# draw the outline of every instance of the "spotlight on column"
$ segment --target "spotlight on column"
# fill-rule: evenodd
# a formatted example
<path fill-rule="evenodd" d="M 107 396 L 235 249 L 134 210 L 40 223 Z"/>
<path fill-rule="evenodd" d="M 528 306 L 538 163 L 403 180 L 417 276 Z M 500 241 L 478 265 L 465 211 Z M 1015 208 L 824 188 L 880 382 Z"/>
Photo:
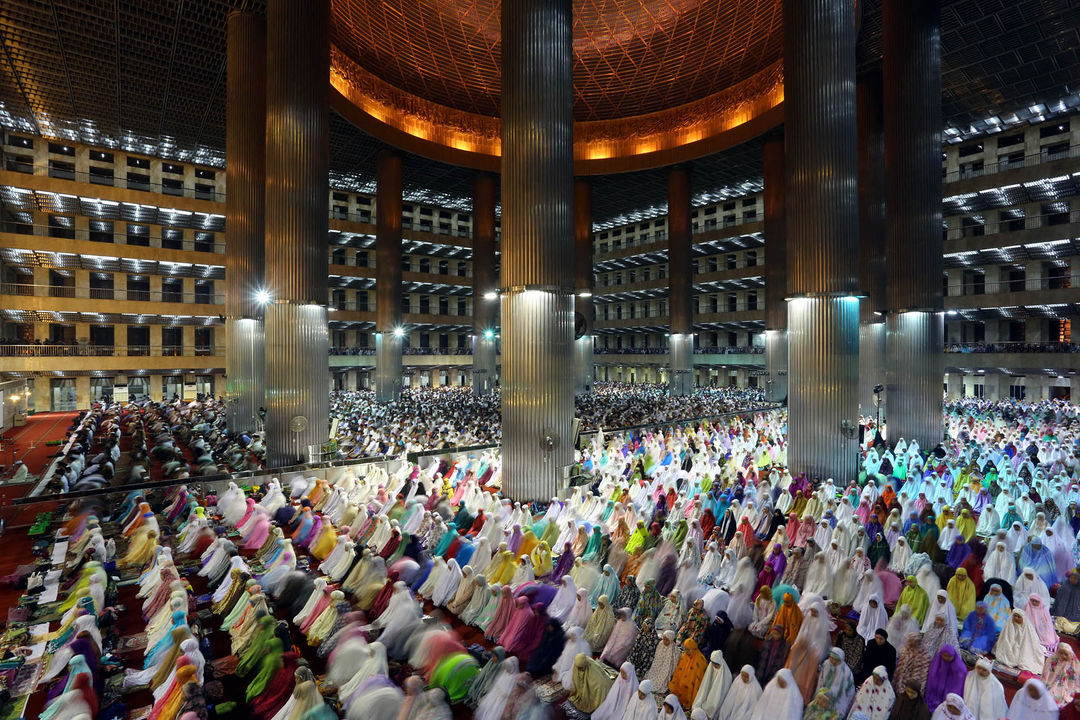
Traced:
<path fill-rule="evenodd" d="M 581 291 L 577 293 L 577 296 L 583 298 L 588 298 L 592 297 L 592 293 L 591 292 L 586 290 L 587 291 Z"/>
<path fill-rule="evenodd" d="M 270 300 L 270 294 L 265 290 L 258 290 L 255 296 L 256 302 L 261 305 L 267 304 Z"/>
<path fill-rule="evenodd" d="M 491 339 L 494 337 L 494 333 L 492 329 L 488 329 L 484 331 L 484 335 L 485 339 Z"/>
<path fill-rule="evenodd" d="M 404 328 L 398 327 L 393 329 L 393 335 L 398 338 L 404 337 L 405 333 Z"/>
<path fill-rule="evenodd" d="M 483 294 L 483 298 L 486 300 L 494 300 L 498 298 L 498 293 L 494 291 L 489 291 Z"/>

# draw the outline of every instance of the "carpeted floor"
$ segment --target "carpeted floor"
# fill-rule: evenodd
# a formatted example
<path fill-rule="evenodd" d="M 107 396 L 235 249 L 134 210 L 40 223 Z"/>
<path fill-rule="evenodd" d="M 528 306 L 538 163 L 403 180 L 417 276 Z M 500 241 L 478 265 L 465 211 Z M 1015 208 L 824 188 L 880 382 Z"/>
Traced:
<path fill-rule="evenodd" d="M 72 412 L 50 412 L 36 414 L 28 417 L 26 425 L 22 427 L 14 427 L 3 433 L 3 451 L 0 455 L 0 463 L 3 467 L 0 471 L 0 478 L 9 475 L 13 461 L 22 460 L 32 475 L 39 475 L 47 466 L 51 456 L 59 452 L 59 447 L 47 445 L 49 441 L 63 440 L 69 427 L 77 414 Z"/>

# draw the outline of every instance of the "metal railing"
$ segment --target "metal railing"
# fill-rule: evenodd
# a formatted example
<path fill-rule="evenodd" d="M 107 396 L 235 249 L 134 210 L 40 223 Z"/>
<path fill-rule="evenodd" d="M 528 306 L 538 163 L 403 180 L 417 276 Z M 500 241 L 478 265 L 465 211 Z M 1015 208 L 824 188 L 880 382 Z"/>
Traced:
<path fill-rule="evenodd" d="M 1072 289 L 1078 287 L 1080 276 L 1070 276 L 1012 279 L 1005 277 L 994 279 L 987 278 L 977 282 L 960 283 L 947 285 L 947 297 L 956 297 L 976 295 L 985 295 L 1031 291 Z"/>
<path fill-rule="evenodd" d="M 410 348 L 403 348 L 402 354 L 408 356 L 471 356 L 473 353 L 471 348 Z M 351 348 L 331 347 L 328 355 L 335 356 L 375 356 L 375 347 L 355 347 Z"/>
<path fill-rule="evenodd" d="M 53 159 L 40 163 L 27 163 L 12 157 L 5 157 L 4 168 L 9 171 L 105 186 L 217 202 L 225 202 L 225 192 L 217 189 L 213 180 L 195 178 L 191 184 L 184 180 L 163 178 L 161 182 L 150 182 L 149 178 L 150 168 L 130 168 L 126 166 L 113 168 L 100 168 L 99 172 L 87 171 L 78 171 L 69 166 L 74 165 L 75 157 L 68 161 L 60 161 Z"/>
<path fill-rule="evenodd" d="M 986 219 L 984 222 L 946 229 L 945 234 L 945 240 L 955 240 L 1000 235 L 1034 229 L 1072 224 L 1080 221 L 1080 213 L 1065 211 L 1064 212 L 1029 215 L 1013 218 Z M 986 215 L 1001 211 L 993 210 L 985 211 Z"/>
<path fill-rule="evenodd" d="M 992 353 L 1080 353 L 1080 344 L 1068 342 L 1026 342 L 1009 341 L 1005 342 L 976 342 L 946 343 L 945 353 L 975 354 Z"/>
<path fill-rule="evenodd" d="M 160 346 L 140 345 L 63 344 L 54 343 L 24 344 L 0 340 L 0 356 L 5 357 L 187 357 L 213 356 L 218 357 L 223 356 L 223 349 L 211 346 L 164 345 Z"/>
<path fill-rule="evenodd" d="M 202 305 L 222 305 L 225 297 L 223 293 L 206 293 L 200 292 L 188 293 L 164 290 L 121 289 L 78 287 L 67 285 L 45 285 L 21 283 L 0 283 L 0 294 L 30 297 L 57 297 L 146 302 L 188 303 Z"/>
<path fill-rule="evenodd" d="M 109 245 L 158 248 L 176 250 L 221 254 L 225 253 L 225 243 L 202 241 L 195 237 L 185 236 L 181 238 L 167 237 L 160 229 L 155 232 L 141 233 L 130 233 L 123 229 L 107 231 L 52 225 L 45 223 L 25 223 L 8 219 L 0 223 L 0 231 L 20 235 L 88 241 Z M 130 223 L 126 220 L 118 219 L 109 221 L 121 227 Z M 177 228 L 188 233 L 201 232 L 188 228 Z M 70 219 L 75 216 L 62 216 Z"/>
<path fill-rule="evenodd" d="M 1045 148 L 1041 149 L 1039 153 L 1031 154 L 1012 160 L 1006 155 L 1001 155 L 996 162 L 987 163 L 978 159 L 978 154 L 960 158 L 961 168 L 952 172 L 942 167 L 942 177 L 945 182 L 955 182 L 1027 167 L 1069 158 L 1080 157 L 1080 145 L 1070 145 L 1065 149 L 1052 152 Z"/>

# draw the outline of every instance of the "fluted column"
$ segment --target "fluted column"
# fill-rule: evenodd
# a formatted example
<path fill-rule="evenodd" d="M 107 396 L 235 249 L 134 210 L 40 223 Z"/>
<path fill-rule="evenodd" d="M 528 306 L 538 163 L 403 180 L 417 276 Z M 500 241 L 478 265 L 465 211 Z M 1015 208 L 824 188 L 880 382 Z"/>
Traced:
<path fill-rule="evenodd" d="M 575 395 L 582 395 L 592 391 L 594 379 L 594 344 L 593 333 L 595 314 L 592 294 L 594 288 L 591 189 L 589 180 L 576 177 L 574 185 L 574 283 L 576 295 L 575 304 L 575 339 L 574 343 L 575 365 Z"/>
<path fill-rule="evenodd" d="M 676 166 L 669 170 L 667 179 L 668 199 L 668 277 L 670 325 L 669 342 L 669 394 L 678 396 L 692 394 L 694 385 L 693 370 L 693 351 L 694 347 L 692 293 L 693 284 L 691 251 L 692 231 L 690 222 L 691 182 L 688 167 Z"/>
<path fill-rule="evenodd" d="M 785 158 L 788 255 L 789 439 L 788 461 L 791 471 L 844 482 L 854 478 L 857 426 L 858 356 L 858 235 L 856 129 L 854 4 L 846 0 L 805 0 L 784 3 L 785 51 Z"/>
<path fill-rule="evenodd" d="M 572 0 L 503 0 L 501 11 L 503 61 L 501 106 L 502 170 L 502 391 L 502 490 L 513 500 L 548 500 L 555 493 L 562 468 L 572 462 L 573 378 L 573 270 L 569 260 L 573 255 L 572 69 Z"/>
<path fill-rule="evenodd" d="M 266 279 L 270 301 L 266 313 L 267 448 L 269 466 L 280 467 L 308 457 L 308 447 L 327 442 L 329 405 L 328 337 L 327 320 L 329 124 L 328 88 L 329 58 L 329 0 L 269 0 L 267 16 L 266 245 Z"/>
<path fill-rule="evenodd" d="M 479 173 L 474 177 L 473 192 L 472 233 L 473 245 L 472 263 L 473 277 L 472 291 L 473 299 L 473 338 L 472 379 L 473 393 L 486 396 L 494 390 L 497 379 L 498 290 L 500 285 L 496 270 L 495 247 L 496 195 L 496 177 L 487 173 Z"/>
<path fill-rule="evenodd" d="M 227 229 L 226 278 L 226 401 L 228 430 L 234 434 L 261 430 L 260 410 L 265 404 L 265 345 L 263 305 L 260 294 L 264 289 L 266 81 L 266 20 L 258 13 L 237 11 L 229 14 L 227 25 L 227 98 L 226 179 L 228 190 L 226 202 Z"/>
<path fill-rule="evenodd" d="M 941 58 L 939 4 L 934 0 L 886 0 L 883 6 L 883 96 L 886 181 L 887 263 L 888 282 L 887 357 L 888 439 L 916 440 L 927 451 L 936 446 L 942 439 L 943 351 L 943 254 L 941 188 Z"/>
<path fill-rule="evenodd" d="M 383 402 L 395 401 L 400 398 L 402 381 L 404 330 L 402 323 L 402 208 L 403 174 L 402 158 L 399 154 L 384 150 L 378 154 L 376 162 L 376 351 L 375 388 L 376 400 Z"/>
<path fill-rule="evenodd" d="M 860 414 L 877 416 L 874 388 L 885 383 L 886 373 L 885 363 L 886 337 L 885 327 L 886 291 L 885 250 L 886 246 L 884 170 L 884 143 L 880 73 L 869 73 L 859 77 L 857 85 L 857 107 L 859 186 L 858 194 L 859 218 L 860 294 L 864 297 L 860 311 L 859 344 L 860 361 L 859 402 Z M 883 403 L 886 396 L 881 393 L 880 398 Z"/>
<path fill-rule="evenodd" d="M 763 149 L 765 266 L 765 337 L 767 400 L 780 403 L 787 399 L 788 387 L 787 288 L 787 246 L 784 198 L 785 186 L 783 134 L 776 132 L 766 139 Z"/>

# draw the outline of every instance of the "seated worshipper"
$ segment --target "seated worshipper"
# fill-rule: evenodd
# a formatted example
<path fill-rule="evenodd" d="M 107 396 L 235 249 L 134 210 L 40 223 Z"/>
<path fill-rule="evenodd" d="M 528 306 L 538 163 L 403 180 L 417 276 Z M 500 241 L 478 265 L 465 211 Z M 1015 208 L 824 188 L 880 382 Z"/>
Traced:
<path fill-rule="evenodd" d="M 949 693 L 962 694 L 964 689 L 967 673 L 967 668 L 955 647 L 947 644 L 940 650 L 935 658 L 931 661 L 927 683 L 926 696 L 928 706 L 932 709 L 936 709 Z"/>
<path fill-rule="evenodd" d="M 855 675 L 855 681 L 861 686 L 877 666 L 882 666 L 890 676 L 895 671 L 897 654 L 895 648 L 888 640 L 888 632 L 883 628 L 876 631 L 873 639 L 867 642 L 863 653 L 861 667 Z"/>
<path fill-rule="evenodd" d="M 949 694 L 933 713 L 930 720 L 973 720 L 973 716 L 971 712 L 967 707 L 962 697 L 956 694 Z"/>
<path fill-rule="evenodd" d="M 992 662 L 985 658 L 980 658 L 977 662 L 975 668 L 968 673 L 965 681 L 963 697 L 975 720 L 998 720 L 1006 715 L 1008 708 L 1002 683 L 992 674 Z"/>
<path fill-rule="evenodd" d="M 1056 720 L 1059 716 L 1059 708 L 1050 695 L 1044 683 L 1036 677 L 1027 680 L 1022 688 L 1015 694 L 1005 717 L 1009 720 Z"/>
<path fill-rule="evenodd" d="M 868 679 L 860 686 L 851 708 L 851 715 L 856 717 L 856 713 L 862 713 L 870 720 L 887 720 L 895 700 L 895 694 L 885 667 L 878 666 L 873 671 Z"/>
<path fill-rule="evenodd" d="M 615 682 L 618 672 L 604 664 L 583 654 L 579 654 L 575 659 L 573 677 L 573 683 L 574 689 L 569 698 L 570 702 L 581 712 L 592 713 L 600 706 Z M 500 713 L 497 717 L 501 717 L 502 707 Z M 481 700 L 481 707 L 485 704 Z"/>
<path fill-rule="evenodd" d="M 832 709 L 841 717 L 846 717 L 855 697 L 856 689 L 852 672 L 845 661 L 843 650 L 835 647 L 830 650 L 829 655 L 819 668 L 818 689 L 818 695 L 823 690 L 828 691 Z"/>
<path fill-rule="evenodd" d="M 1066 581 L 1059 586 L 1051 611 L 1052 615 L 1056 618 L 1060 618 L 1071 623 L 1080 622 L 1080 572 L 1075 569 L 1071 569 L 1067 572 Z"/>
<path fill-rule="evenodd" d="M 1049 690 L 1050 695 L 1058 706 L 1063 708 L 1071 702 L 1074 694 L 1080 691 L 1080 664 L 1073 649 L 1068 643 L 1062 642 L 1058 646 L 1055 652 L 1046 659 L 1042 678 Z"/>
<path fill-rule="evenodd" d="M 790 646 L 785 638 L 784 630 L 781 626 L 775 625 L 766 636 L 759 654 L 756 675 L 759 681 L 767 684 L 779 670 L 785 667 L 790 650 Z"/>
<path fill-rule="evenodd" d="M 1024 612 L 1020 610 L 1014 610 L 1002 628 L 993 650 L 996 661 L 1002 665 L 1035 674 L 1042 673 L 1045 655 L 1036 628 L 1028 621 Z"/>
<path fill-rule="evenodd" d="M 960 647 L 974 654 L 986 654 L 990 653 L 996 641 L 999 632 L 993 618 L 989 613 L 985 602 L 980 601 L 975 605 L 975 610 L 970 613 L 965 620 L 960 635 Z"/>
<path fill-rule="evenodd" d="M 804 703 L 799 688 L 791 671 L 783 668 L 768 684 L 755 704 L 748 720 L 802 720 Z"/>

